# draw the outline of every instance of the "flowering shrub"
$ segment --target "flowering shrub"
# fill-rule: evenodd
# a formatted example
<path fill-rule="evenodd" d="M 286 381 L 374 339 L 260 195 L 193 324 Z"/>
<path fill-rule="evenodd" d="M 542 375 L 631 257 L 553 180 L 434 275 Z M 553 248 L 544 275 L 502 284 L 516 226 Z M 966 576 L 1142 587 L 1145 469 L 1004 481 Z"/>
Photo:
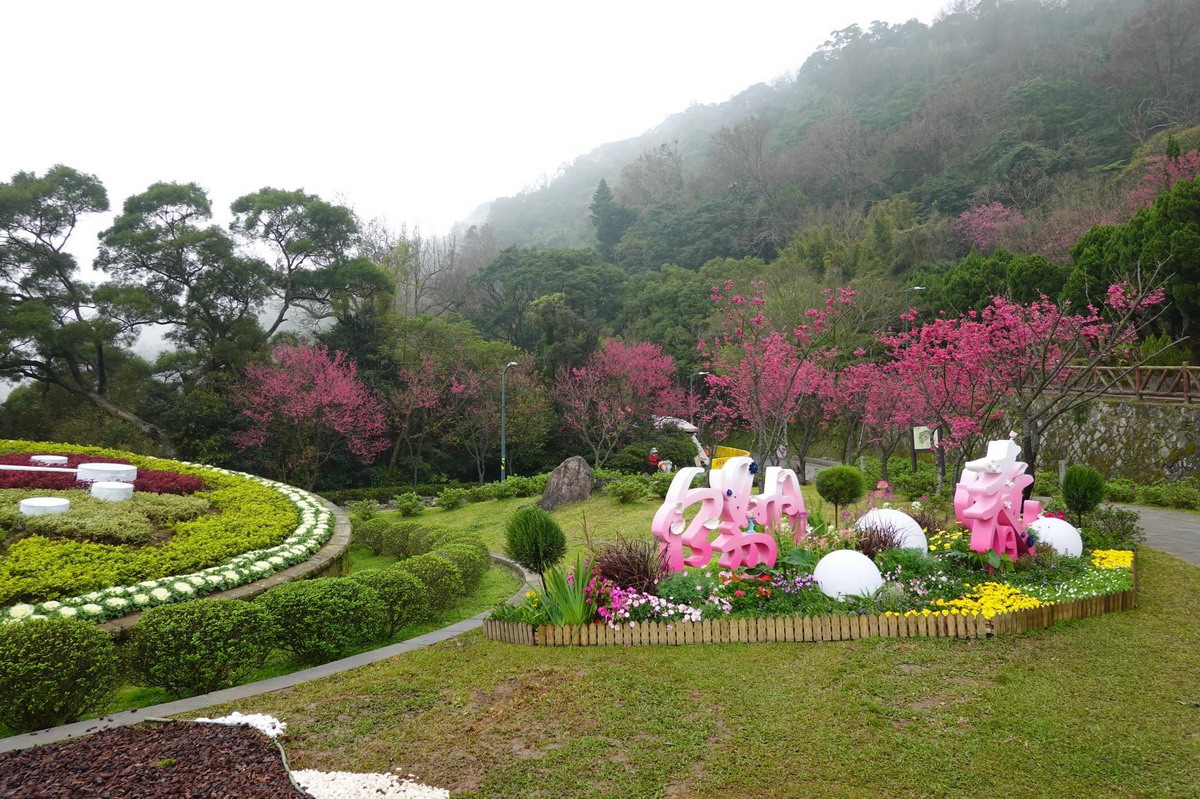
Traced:
<path fill-rule="evenodd" d="M 987 619 L 994 618 L 995 614 L 1040 607 L 1044 603 L 1005 583 L 985 582 L 972 587 L 959 599 L 950 600 L 940 599 L 934 601 L 935 609 L 942 610 L 952 609 L 968 613 L 980 613 Z"/>

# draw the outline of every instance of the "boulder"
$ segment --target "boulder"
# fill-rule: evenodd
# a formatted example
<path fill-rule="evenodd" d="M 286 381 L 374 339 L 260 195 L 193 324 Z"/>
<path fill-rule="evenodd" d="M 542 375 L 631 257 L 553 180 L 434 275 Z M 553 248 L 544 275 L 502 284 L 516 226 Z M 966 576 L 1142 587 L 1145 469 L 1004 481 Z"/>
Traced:
<path fill-rule="evenodd" d="M 564 461 L 554 469 L 541 498 L 537 504 L 547 512 L 567 504 L 590 498 L 596 481 L 594 471 L 582 456 L 574 456 Z"/>

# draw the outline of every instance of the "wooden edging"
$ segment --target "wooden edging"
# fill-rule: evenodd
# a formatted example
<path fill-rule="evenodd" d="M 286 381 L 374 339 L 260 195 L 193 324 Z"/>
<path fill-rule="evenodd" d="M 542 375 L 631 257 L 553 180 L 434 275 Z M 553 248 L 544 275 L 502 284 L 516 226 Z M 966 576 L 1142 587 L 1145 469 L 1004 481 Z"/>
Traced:
<path fill-rule="evenodd" d="M 537 646 L 619 646 L 674 645 L 709 643 L 753 643 L 841 641 L 872 637 L 899 638 L 925 637 L 940 638 L 988 638 L 1046 628 L 1063 621 L 1086 618 L 1138 607 L 1135 570 L 1133 587 L 1125 591 L 996 615 L 990 620 L 977 613 L 942 612 L 916 615 L 883 615 L 847 614 L 761 618 L 716 619 L 692 623 L 645 623 L 613 629 L 601 624 L 578 626 L 542 626 L 535 629 L 527 624 L 490 620 L 484 621 L 484 636 L 493 640 Z"/>

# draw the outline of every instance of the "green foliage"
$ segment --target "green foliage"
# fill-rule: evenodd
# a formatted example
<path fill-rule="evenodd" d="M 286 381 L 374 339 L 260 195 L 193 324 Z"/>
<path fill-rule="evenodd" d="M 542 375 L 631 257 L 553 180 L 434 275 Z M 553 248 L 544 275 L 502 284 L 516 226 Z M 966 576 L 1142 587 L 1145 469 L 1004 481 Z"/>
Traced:
<path fill-rule="evenodd" d="M 467 503 L 467 494 L 465 490 L 460 488 L 445 488 L 437 495 L 436 506 L 448 511 L 457 509 Z"/>
<path fill-rule="evenodd" d="M 849 505 L 863 498 L 866 493 L 866 482 L 863 472 L 852 466 L 831 466 L 818 471 L 815 482 L 816 491 L 825 500 L 835 505 L 835 517 L 841 505 Z"/>
<path fill-rule="evenodd" d="M 432 614 L 426 585 L 410 571 L 393 566 L 385 569 L 374 569 L 356 572 L 349 578 L 368 587 L 376 593 L 384 609 L 385 638 L 391 638 L 402 628 L 429 618 Z"/>
<path fill-rule="evenodd" d="M 936 494 L 937 478 L 936 465 L 919 459 L 917 472 L 912 472 L 909 458 L 892 457 L 888 461 L 888 481 L 897 497 L 909 500 L 915 500 L 925 497 L 932 497 Z M 865 475 L 869 485 L 875 485 L 882 477 L 879 458 L 868 458 Z"/>
<path fill-rule="evenodd" d="M 401 561 L 391 568 L 400 569 L 414 575 L 427 587 L 427 600 L 431 609 L 435 611 L 443 610 L 466 593 L 463 577 L 458 567 L 450 559 L 431 552 L 425 554 L 417 555 Z"/>
<path fill-rule="evenodd" d="M 1145 533 L 1139 522 L 1139 517 L 1136 511 L 1106 505 L 1096 508 L 1087 514 L 1080 528 L 1081 537 L 1085 546 L 1090 549 L 1130 549 L 1145 542 Z"/>
<path fill-rule="evenodd" d="M 260 665 L 273 648 L 274 624 L 262 606 L 238 600 L 213 598 L 197 600 L 151 608 L 144 613 L 135 626 L 127 650 L 129 662 L 141 685 L 163 687 L 175 696 L 201 694 L 240 684 Z"/>
<path fill-rule="evenodd" d="M 1063 500 L 1069 510 L 1075 514 L 1078 522 L 1082 516 L 1098 507 L 1105 497 L 1105 482 L 1103 476 L 1091 467 L 1077 464 L 1067 468 L 1062 482 Z"/>
<path fill-rule="evenodd" d="M 25 732 L 73 721 L 90 712 L 102 712 L 111 700 L 117 683 L 118 661 L 110 634 L 87 622 L 67 619 L 37 619 L 0 625 L 0 722 L 17 732 Z"/>
<path fill-rule="evenodd" d="M 405 492 L 395 496 L 394 501 L 395 510 L 405 517 L 411 517 L 419 515 L 424 511 L 425 506 L 420 497 L 414 492 Z"/>
<path fill-rule="evenodd" d="M 930 576 L 938 571 L 940 567 L 939 561 L 924 550 L 912 548 L 890 548 L 879 553 L 874 559 L 882 573 L 897 572 L 897 579 L 903 580 Z"/>
<path fill-rule="evenodd" d="M 898 531 L 889 526 L 872 525 L 858 531 L 856 549 L 868 557 L 874 560 L 883 552 L 897 548 L 903 539 Z"/>
<path fill-rule="evenodd" d="M 544 605 L 548 623 L 554 625 L 581 625 L 590 621 L 594 610 L 585 597 L 585 591 L 589 578 L 582 553 L 576 556 L 575 566 L 568 576 L 565 569 L 558 567 L 551 568 L 545 575 Z"/>
<path fill-rule="evenodd" d="M 711 596 L 717 594 L 719 585 L 715 577 L 703 570 L 686 569 L 670 573 L 659 579 L 654 591 L 658 596 L 671 602 L 699 608 L 706 604 Z"/>
<path fill-rule="evenodd" d="M 566 553 L 566 539 L 561 527 L 548 513 L 535 505 L 518 510 L 508 521 L 505 531 L 505 554 L 520 565 L 541 575 L 545 570 L 558 563 Z"/>
<path fill-rule="evenodd" d="M 364 499 L 351 502 L 347 505 L 347 509 L 351 517 L 352 522 L 364 522 L 373 520 L 381 510 L 381 506 L 378 501 L 371 499 Z"/>
<path fill-rule="evenodd" d="M 630 476 L 609 483 L 605 488 L 605 493 L 612 497 L 618 502 L 624 504 L 631 504 L 644 499 L 648 493 L 648 486 L 643 480 L 635 476 Z"/>
<path fill-rule="evenodd" d="M 375 641 L 381 636 L 384 624 L 385 609 L 377 594 L 365 585 L 348 578 L 321 578 L 291 582 L 273 587 L 254 601 L 266 610 L 278 630 L 278 644 L 292 653 L 300 663 L 317 664 L 338 658 L 353 649 Z"/>
<path fill-rule="evenodd" d="M 1107 481 L 1106 486 L 1106 500 L 1113 502 L 1131 503 L 1137 501 L 1138 497 L 1138 488 L 1137 484 L 1130 480 L 1123 478 L 1115 478 Z"/>
<path fill-rule="evenodd" d="M 607 463 L 608 467 L 621 472 L 633 474 L 642 474 L 648 471 L 648 456 L 651 448 L 657 448 L 660 459 L 671 461 L 676 469 L 693 466 L 697 454 L 696 447 L 689 434 L 676 431 L 667 431 L 625 446 L 611 457 Z"/>
<path fill-rule="evenodd" d="M 1057 472 L 1050 470 L 1040 470 L 1036 472 L 1033 493 L 1038 496 L 1054 496 L 1058 495 L 1061 489 Z"/>
<path fill-rule="evenodd" d="M 467 542 L 442 544 L 437 547 L 431 552 L 448 560 L 456 566 L 460 573 L 465 594 L 470 594 L 476 590 L 491 565 L 491 560 L 486 548 L 476 539 L 477 546 Z"/>

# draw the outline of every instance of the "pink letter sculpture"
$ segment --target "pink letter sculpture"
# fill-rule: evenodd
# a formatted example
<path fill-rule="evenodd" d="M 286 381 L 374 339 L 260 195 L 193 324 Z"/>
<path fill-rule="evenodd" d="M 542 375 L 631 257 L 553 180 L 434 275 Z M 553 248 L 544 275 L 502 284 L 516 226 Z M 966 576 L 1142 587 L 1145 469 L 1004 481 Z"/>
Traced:
<path fill-rule="evenodd" d="M 982 553 L 992 550 L 1015 561 L 1021 554 L 1034 552 L 1029 545 L 1022 515 L 1032 521 L 1041 514 L 1041 504 L 1035 501 L 1023 502 L 1023 489 L 1033 483 L 1033 477 L 1024 473 L 1028 465 L 1016 460 L 1021 450 L 1012 439 L 989 442 L 986 457 L 967 463 L 955 491 L 954 502 L 956 519 L 971 532 L 970 549 Z"/>
<path fill-rule="evenodd" d="M 671 483 L 665 501 L 654 517 L 651 530 L 659 542 L 660 552 L 671 571 L 681 571 L 685 566 L 700 567 L 708 564 L 714 549 L 723 553 L 719 563 L 722 568 L 731 569 L 760 565 L 773 566 L 778 553 L 776 541 L 770 531 L 786 519 L 797 541 L 807 532 L 807 517 L 798 479 L 792 470 L 771 467 L 766 470 L 766 494 L 751 496 L 753 484 L 752 460 L 746 456 L 728 459 L 723 468 L 709 472 L 709 488 L 691 488 L 692 479 L 705 472 L 702 468 L 689 467 L 680 470 Z M 699 503 L 700 507 L 689 522 L 685 515 L 685 509 Z M 761 524 L 768 532 L 752 532 L 753 523 Z M 720 534 L 710 542 L 707 537 L 714 529 Z"/>

